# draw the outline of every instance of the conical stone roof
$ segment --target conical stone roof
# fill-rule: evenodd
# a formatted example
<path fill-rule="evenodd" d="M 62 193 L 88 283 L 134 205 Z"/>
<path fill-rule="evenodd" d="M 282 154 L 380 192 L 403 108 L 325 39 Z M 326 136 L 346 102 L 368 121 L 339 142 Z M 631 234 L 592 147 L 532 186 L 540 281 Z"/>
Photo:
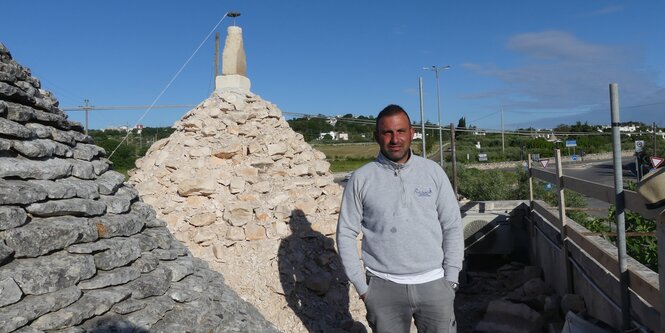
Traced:
<path fill-rule="evenodd" d="M 272 332 L 277 330 L 252 307 L 225 285 L 223 276 L 209 269 L 205 262 L 194 257 L 183 244 L 173 237 L 151 206 L 140 200 L 137 190 L 126 184 L 124 176 L 112 170 L 103 149 L 95 145 L 90 137 L 82 133 L 82 125 L 70 121 L 58 107 L 58 102 L 50 93 L 40 89 L 40 81 L 30 75 L 29 70 L 15 62 L 4 45 L 0 44 L 0 333 L 56 331 L 61 332 Z"/>
<path fill-rule="evenodd" d="M 137 188 L 144 201 L 154 206 L 158 216 L 166 221 L 170 230 L 197 256 L 209 262 L 211 267 L 223 273 L 229 286 L 254 305 L 281 330 L 291 332 L 350 330 L 354 327 L 353 317 L 360 321 L 364 316 L 364 307 L 353 290 L 349 296 L 349 286 L 334 246 L 334 236 L 341 197 L 341 187 L 335 183 L 324 154 L 312 148 L 301 135 L 293 131 L 275 105 L 244 89 L 223 88 L 217 91 L 175 123 L 176 130 L 170 137 L 155 143 L 143 158 L 136 162 L 137 169 L 131 172 L 130 182 Z"/>

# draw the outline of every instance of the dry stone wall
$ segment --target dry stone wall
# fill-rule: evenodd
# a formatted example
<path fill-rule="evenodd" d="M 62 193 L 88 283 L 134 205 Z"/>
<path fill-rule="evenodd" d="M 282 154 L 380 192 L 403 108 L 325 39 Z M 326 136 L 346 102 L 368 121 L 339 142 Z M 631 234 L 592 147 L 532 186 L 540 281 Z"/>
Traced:
<path fill-rule="evenodd" d="M 171 235 L 164 221 L 157 218 L 154 209 L 140 199 L 137 190 L 124 183 L 124 176 L 112 170 L 103 149 L 95 145 L 89 136 L 83 134 L 80 124 L 69 121 L 52 95 L 40 88 L 40 82 L 24 67 L 15 62 L 4 45 L 0 44 L 0 333 L 13 332 L 270 332 L 278 331 L 251 306 L 225 285 L 222 275 L 209 269 L 205 262 L 192 256 L 186 247 Z"/>
<path fill-rule="evenodd" d="M 212 267 L 223 273 L 231 287 L 260 310 L 264 316 L 282 330 L 290 332 L 311 332 L 359 331 L 363 325 L 352 320 L 364 318 L 364 307 L 348 284 L 333 242 L 342 188 L 334 182 L 324 155 L 307 144 L 301 135 L 291 129 L 276 106 L 244 89 L 219 89 L 175 124 L 176 130 L 170 137 L 157 142 L 150 148 L 145 157 L 136 162 L 137 169 L 131 172 L 130 181 L 139 191 L 144 201 L 154 206 L 159 217 L 167 221 L 168 227 L 195 255 L 208 261 Z"/>

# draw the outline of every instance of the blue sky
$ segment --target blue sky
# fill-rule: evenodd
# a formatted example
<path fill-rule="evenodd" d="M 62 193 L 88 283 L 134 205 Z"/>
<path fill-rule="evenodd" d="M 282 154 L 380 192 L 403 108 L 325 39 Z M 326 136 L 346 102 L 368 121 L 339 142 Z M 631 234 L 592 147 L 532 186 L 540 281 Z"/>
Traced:
<path fill-rule="evenodd" d="M 12 0 L 3 2 L 3 20 L 0 39 L 19 63 L 30 68 L 46 89 L 54 92 L 62 107 L 82 105 L 85 98 L 93 105 L 151 105 L 226 12 L 235 9 L 243 14 L 235 22 L 242 27 L 252 92 L 275 104 L 284 112 L 332 115 L 374 115 L 387 104 L 396 103 L 405 107 L 415 121 L 419 119 L 418 77 L 423 77 L 426 120 L 437 122 L 435 73 L 422 67 L 451 65 L 452 69 L 441 72 L 441 108 L 444 125 L 466 116 L 467 124 L 490 129 L 500 129 L 500 109 L 504 110 L 505 127 L 550 127 L 579 120 L 595 124 L 609 124 L 609 82 L 619 82 L 622 121 L 636 120 L 665 126 L 665 44 L 662 36 L 665 1 L 609 1 L 593 0 L 529 1 L 228 1 L 81 1 Z M 209 38 L 155 105 L 197 104 L 209 96 L 213 88 L 214 37 Z M 93 111 L 90 116 L 90 128 L 135 124 L 145 110 L 126 111 Z M 154 109 L 140 122 L 147 126 L 171 126 L 187 109 Z M 226 17 L 219 26 L 223 43 L 227 27 L 234 22 Z M 70 112 L 70 119 L 84 121 L 82 112 Z"/>

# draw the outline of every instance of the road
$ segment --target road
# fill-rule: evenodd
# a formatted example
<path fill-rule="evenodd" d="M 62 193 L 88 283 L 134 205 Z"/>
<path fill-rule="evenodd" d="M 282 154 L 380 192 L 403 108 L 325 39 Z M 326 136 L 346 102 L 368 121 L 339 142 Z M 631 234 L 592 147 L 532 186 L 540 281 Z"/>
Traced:
<path fill-rule="evenodd" d="M 565 175 L 614 187 L 614 165 L 612 160 L 604 160 L 602 161 L 584 162 L 563 164 L 564 174 Z M 607 217 L 608 211 L 610 204 L 604 202 L 593 198 L 586 197 L 587 201 L 588 214 L 595 217 Z M 630 181 L 635 183 L 637 180 L 635 174 L 635 161 L 633 157 L 622 158 L 623 179 L 624 185 Z M 555 173 L 555 165 L 551 162 L 546 169 Z"/>

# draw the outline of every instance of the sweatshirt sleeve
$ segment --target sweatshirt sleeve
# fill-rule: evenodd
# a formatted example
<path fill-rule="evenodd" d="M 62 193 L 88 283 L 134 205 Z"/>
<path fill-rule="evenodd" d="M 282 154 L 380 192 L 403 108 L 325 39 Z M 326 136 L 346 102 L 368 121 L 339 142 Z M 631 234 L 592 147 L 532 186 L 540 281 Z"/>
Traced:
<path fill-rule="evenodd" d="M 448 281 L 458 282 L 459 273 L 462 268 L 464 253 L 464 248 L 463 225 L 459 205 L 447 175 L 442 171 L 442 176 L 437 205 L 437 209 L 439 220 L 441 224 L 443 235 L 442 247 L 444 255 L 443 265 L 445 277 Z"/>
<path fill-rule="evenodd" d="M 367 292 L 368 287 L 357 247 L 357 237 L 361 231 L 362 211 L 362 205 L 359 197 L 357 180 L 352 176 L 348 182 L 343 194 L 337 228 L 337 232 L 336 236 L 338 249 L 346 275 L 360 296 Z"/>

